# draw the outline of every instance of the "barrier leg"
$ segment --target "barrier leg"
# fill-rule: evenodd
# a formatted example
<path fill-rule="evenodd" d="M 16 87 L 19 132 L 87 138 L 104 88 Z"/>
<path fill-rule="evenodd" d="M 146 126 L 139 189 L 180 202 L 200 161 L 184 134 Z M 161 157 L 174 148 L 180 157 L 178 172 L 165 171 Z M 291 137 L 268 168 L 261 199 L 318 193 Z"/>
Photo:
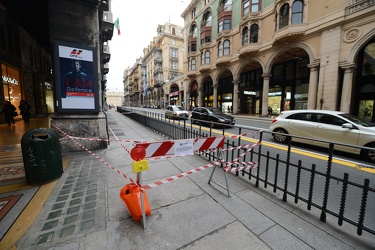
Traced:
<path fill-rule="evenodd" d="M 227 178 L 226 173 L 224 170 L 224 174 L 226 185 L 226 186 L 223 185 L 217 182 L 213 179 L 213 175 L 216 169 L 217 165 L 216 164 L 212 171 L 208 182 L 209 185 L 211 181 L 217 185 L 221 187 L 226 190 L 227 190 L 227 194 L 229 198 L 230 196 L 230 192 Z M 218 157 L 219 160 L 221 156 L 221 152 L 219 152 Z"/>
<path fill-rule="evenodd" d="M 144 229 L 146 229 L 147 225 L 146 227 L 146 218 L 144 200 L 144 195 L 142 191 L 140 193 L 141 204 L 142 216 L 142 220 Z M 138 183 L 141 187 L 142 185 L 142 172 L 138 172 L 140 173 L 137 173 L 137 185 Z"/>

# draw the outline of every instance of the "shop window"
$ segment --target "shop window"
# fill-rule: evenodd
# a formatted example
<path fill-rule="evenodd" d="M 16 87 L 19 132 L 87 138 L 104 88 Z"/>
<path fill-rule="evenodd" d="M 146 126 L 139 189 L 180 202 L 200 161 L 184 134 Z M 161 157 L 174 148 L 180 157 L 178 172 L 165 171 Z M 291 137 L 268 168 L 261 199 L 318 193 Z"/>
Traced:
<path fill-rule="evenodd" d="M 371 75 L 375 75 L 375 43 L 370 43 L 364 50 L 363 64 L 362 75 L 364 76 Z"/>

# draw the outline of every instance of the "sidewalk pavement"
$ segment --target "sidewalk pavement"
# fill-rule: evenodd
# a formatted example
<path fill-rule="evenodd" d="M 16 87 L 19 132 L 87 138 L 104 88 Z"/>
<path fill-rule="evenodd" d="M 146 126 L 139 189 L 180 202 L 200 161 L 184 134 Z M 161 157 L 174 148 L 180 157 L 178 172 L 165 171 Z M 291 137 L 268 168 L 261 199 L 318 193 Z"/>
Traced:
<path fill-rule="evenodd" d="M 133 161 L 128 153 L 133 147 L 132 143 L 112 141 L 108 149 L 95 151 L 96 157 L 85 151 L 65 154 L 64 161 L 65 172 L 61 178 L 53 183 L 49 193 L 45 191 L 46 201 L 41 203 L 41 211 L 25 234 L 17 240 L 3 249 L 161 249 L 375 249 L 375 236 L 365 233 L 361 236 L 356 236 L 356 229 L 346 223 L 341 227 L 337 226 L 337 221 L 328 215 L 326 224 L 319 221 L 320 212 L 314 209 L 308 211 L 304 203 L 283 202 L 281 193 L 274 193 L 262 187 L 256 188 L 253 180 L 228 174 L 228 181 L 231 193 L 229 198 L 225 190 L 213 183 L 207 184 L 212 168 L 207 169 L 157 187 L 147 190 L 148 200 L 153 214 L 147 217 L 145 230 L 141 221 L 135 223 L 119 196 L 120 191 L 129 181 L 106 165 L 111 166 L 135 180 L 131 165 Z M 149 184 L 209 164 L 205 159 L 195 155 L 158 160 L 149 160 L 149 170 L 143 172 L 143 184 Z M 161 141 L 165 138 L 111 109 L 107 114 L 111 140 L 136 140 Z M 213 178 L 220 183 L 225 183 L 223 173 L 217 170 Z M 11 229 L 23 227 L 17 221 L 7 233 L 16 237 L 17 231 Z M 39 190 L 32 200 L 44 201 L 38 193 L 49 184 L 45 184 Z M 24 222 L 31 219 L 26 214 Z"/>

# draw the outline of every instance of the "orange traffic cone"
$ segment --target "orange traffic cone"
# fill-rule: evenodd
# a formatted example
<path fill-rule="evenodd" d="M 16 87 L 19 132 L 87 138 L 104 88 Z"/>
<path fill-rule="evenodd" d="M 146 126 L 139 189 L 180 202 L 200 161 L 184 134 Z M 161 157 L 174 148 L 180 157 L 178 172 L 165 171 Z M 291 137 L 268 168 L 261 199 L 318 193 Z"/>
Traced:
<path fill-rule="evenodd" d="M 140 197 L 140 188 L 137 184 L 133 183 L 129 183 L 125 187 L 121 189 L 120 194 L 120 198 L 122 199 L 131 215 L 135 221 L 140 221 L 142 218 L 141 200 Z M 151 212 L 147 197 L 146 192 L 144 192 L 144 204 L 145 214 L 147 215 L 151 215 Z"/>

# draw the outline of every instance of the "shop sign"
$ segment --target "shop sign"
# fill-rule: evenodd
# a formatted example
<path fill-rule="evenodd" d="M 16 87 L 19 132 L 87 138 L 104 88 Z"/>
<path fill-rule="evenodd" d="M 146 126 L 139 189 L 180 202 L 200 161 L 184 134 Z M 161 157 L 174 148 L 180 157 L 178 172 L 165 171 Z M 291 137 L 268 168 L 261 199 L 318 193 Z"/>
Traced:
<path fill-rule="evenodd" d="M 243 91 L 244 95 L 254 95 L 255 97 L 256 93 L 255 91 L 244 91 L 244 93 Z"/>
<path fill-rule="evenodd" d="M 267 95 L 272 96 L 281 96 L 282 94 L 282 92 L 271 92 Z"/>
<path fill-rule="evenodd" d="M 4 83 L 12 84 L 17 85 L 18 85 L 18 81 L 14 78 L 13 78 L 6 76 L 2 76 L 3 82 Z"/>
<path fill-rule="evenodd" d="M 170 98 L 172 96 L 177 96 L 179 93 L 179 91 L 176 91 L 169 94 Z"/>

